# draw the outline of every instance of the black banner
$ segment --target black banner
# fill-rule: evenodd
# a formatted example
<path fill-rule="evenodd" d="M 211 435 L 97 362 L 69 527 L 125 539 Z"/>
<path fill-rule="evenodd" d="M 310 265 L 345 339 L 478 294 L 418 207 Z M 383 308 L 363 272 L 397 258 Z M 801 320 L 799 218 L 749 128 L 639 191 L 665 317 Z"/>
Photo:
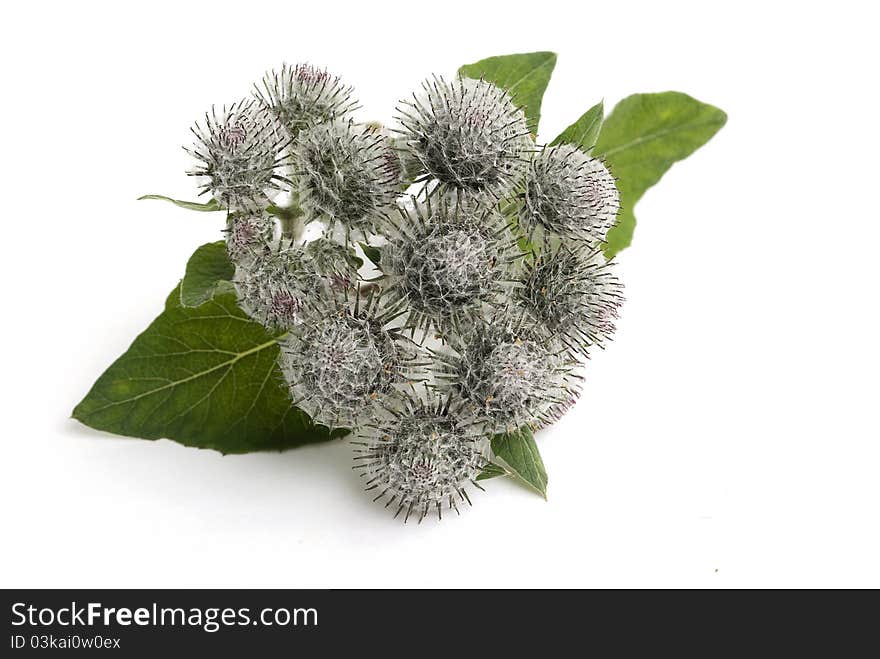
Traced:
<path fill-rule="evenodd" d="M 369 656 L 433 655 L 441 649 L 465 656 L 478 652 L 496 654 L 503 650 L 557 655 L 601 650 L 615 654 L 690 650 L 705 654 L 732 650 L 789 652 L 798 645 L 839 654 L 846 647 L 867 650 L 877 642 L 868 636 L 876 618 L 875 606 L 857 602 L 853 594 L 653 591 L 450 591 L 192 590 L 3 590 L 3 604 L 7 635 L 2 644 L 4 657 L 47 652 L 155 657 L 157 652 L 240 653 L 263 653 L 313 651 L 321 655 L 346 650 Z"/>

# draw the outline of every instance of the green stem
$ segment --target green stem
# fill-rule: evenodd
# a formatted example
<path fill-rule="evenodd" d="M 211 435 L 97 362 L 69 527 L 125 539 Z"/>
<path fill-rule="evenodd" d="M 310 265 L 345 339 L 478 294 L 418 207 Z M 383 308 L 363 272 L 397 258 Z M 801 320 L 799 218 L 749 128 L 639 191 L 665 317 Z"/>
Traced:
<path fill-rule="evenodd" d="M 290 205 L 292 206 L 282 207 L 272 205 L 267 208 L 267 211 L 278 218 L 281 229 L 282 237 L 297 242 L 301 239 L 305 229 L 305 224 L 302 219 L 304 214 L 301 208 L 295 204 Z"/>

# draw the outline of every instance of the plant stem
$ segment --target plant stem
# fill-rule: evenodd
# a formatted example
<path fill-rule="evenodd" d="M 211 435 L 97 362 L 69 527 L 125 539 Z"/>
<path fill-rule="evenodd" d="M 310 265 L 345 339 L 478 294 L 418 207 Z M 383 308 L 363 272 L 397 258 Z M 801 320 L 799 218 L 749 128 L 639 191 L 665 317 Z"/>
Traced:
<path fill-rule="evenodd" d="M 295 242 L 299 242 L 301 240 L 305 227 L 300 217 L 296 216 L 297 217 L 279 217 L 282 236 Z"/>
<path fill-rule="evenodd" d="M 270 206 L 268 212 L 277 217 L 280 225 L 282 237 L 286 238 L 295 242 L 299 242 L 302 238 L 305 228 L 305 224 L 302 219 L 303 213 L 302 209 L 295 204 L 286 207 Z"/>

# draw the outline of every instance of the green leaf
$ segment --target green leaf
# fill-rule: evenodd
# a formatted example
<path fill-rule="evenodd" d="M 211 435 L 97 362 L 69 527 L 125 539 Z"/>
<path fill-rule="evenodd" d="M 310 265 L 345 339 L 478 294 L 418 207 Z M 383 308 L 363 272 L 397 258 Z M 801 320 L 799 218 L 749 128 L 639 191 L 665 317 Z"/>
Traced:
<path fill-rule="evenodd" d="M 180 305 L 180 291 L 176 288 L 169 296 L 164 311 L 100 377 L 86 396 L 73 411 L 73 417 L 93 428 L 118 434 L 149 439 L 168 438 L 188 446 L 214 449 L 224 453 L 242 453 L 264 450 L 280 450 L 331 439 L 327 428 L 313 424 L 306 414 L 292 406 L 276 361 L 279 335 L 272 335 L 238 309 L 234 294 L 217 295 L 199 307 L 189 308 Z M 346 431 L 336 431 L 332 436 L 342 436 Z"/>
<path fill-rule="evenodd" d="M 552 52 L 536 52 L 492 57 L 470 64 L 462 66 L 458 71 L 461 76 L 477 79 L 481 77 L 507 90 L 517 105 L 523 108 L 533 135 L 537 135 L 542 99 L 557 60 L 556 54 Z"/>
<path fill-rule="evenodd" d="M 359 244 L 364 254 L 377 268 L 380 267 L 381 251 L 377 247 L 361 242 Z"/>
<path fill-rule="evenodd" d="M 532 433 L 526 426 L 515 432 L 494 436 L 491 441 L 492 450 L 496 458 L 519 480 L 546 499 L 546 491 L 548 480 L 547 474 Z"/>
<path fill-rule="evenodd" d="M 633 209 L 646 190 L 659 181 L 672 164 L 687 157 L 711 138 L 726 122 L 726 114 L 721 110 L 677 91 L 651 94 L 636 94 L 623 99 L 604 122 L 592 155 L 604 158 L 616 178 L 621 195 L 621 213 L 617 225 L 608 232 L 605 253 L 609 259 L 630 244 L 636 222 Z"/>
<path fill-rule="evenodd" d="M 509 473 L 501 466 L 494 463 L 490 463 L 485 466 L 481 472 L 476 478 L 477 481 L 486 480 L 500 476 L 505 476 Z"/>
<path fill-rule="evenodd" d="M 233 290 L 231 282 L 234 274 L 234 267 L 228 257 L 226 246 L 223 240 L 203 245 L 194 252 L 187 263 L 185 275 L 180 285 L 180 303 L 186 307 L 196 307 L 211 299 L 215 295 Z"/>
<path fill-rule="evenodd" d="M 604 105 L 602 101 L 592 107 L 553 141 L 550 145 L 565 144 L 570 144 L 588 152 L 596 143 L 602 126 L 604 115 Z"/>
<path fill-rule="evenodd" d="M 162 195 L 145 195 L 137 198 L 140 200 L 160 200 L 170 202 L 177 206 L 190 210 L 206 212 L 225 210 L 216 199 L 212 198 L 209 202 L 205 203 L 178 200 Z"/>

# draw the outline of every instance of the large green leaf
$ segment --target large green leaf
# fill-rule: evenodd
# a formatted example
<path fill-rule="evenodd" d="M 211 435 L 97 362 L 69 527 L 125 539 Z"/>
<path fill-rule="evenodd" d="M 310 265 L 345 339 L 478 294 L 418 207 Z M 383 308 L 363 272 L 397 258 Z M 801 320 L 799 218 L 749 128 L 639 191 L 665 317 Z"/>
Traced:
<path fill-rule="evenodd" d="M 608 232 L 605 252 L 608 259 L 630 244 L 635 226 L 634 206 L 648 188 L 657 183 L 672 164 L 687 157 L 711 138 L 726 123 L 726 114 L 716 107 L 701 102 L 678 91 L 650 94 L 637 94 L 622 99 L 604 123 L 592 154 L 604 158 L 618 181 L 622 208 L 618 224 Z"/>
<path fill-rule="evenodd" d="M 536 52 L 492 57 L 470 64 L 462 66 L 458 71 L 461 76 L 477 79 L 481 77 L 507 90 L 517 105 L 523 107 L 533 135 L 537 135 L 542 99 L 557 60 L 556 54 L 552 52 Z"/>
<path fill-rule="evenodd" d="M 575 123 L 571 125 L 550 144 L 552 145 L 563 144 L 570 144 L 586 151 L 590 151 L 595 145 L 602 126 L 604 115 L 604 103 L 600 101 L 581 116 Z"/>
<path fill-rule="evenodd" d="M 194 307 L 199 306 L 210 299 L 215 295 L 232 291 L 231 282 L 235 269 L 228 257 L 226 246 L 224 240 L 203 245 L 194 252 L 187 263 L 185 275 L 180 285 L 180 300 L 182 305 L 186 307 Z"/>
<path fill-rule="evenodd" d="M 185 209 L 206 212 L 225 210 L 217 200 L 212 198 L 209 202 L 204 203 L 181 200 L 174 199 L 163 195 L 143 195 L 137 200 L 159 200 L 166 201 Z"/>
<path fill-rule="evenodd" d="M 532 433 L 526 426 L 515 432 L 494 436 L 491 441 L 492 450 L 496 460 L 500 461 L 512 475 L 538 493 L 546 499 L 546 491 L 548 480 L 547 474 Z"/>
<path fill-rule="evenodd" d="M 224 453 L 241 453 L 263 450 L 280 450 L 330 439 L 328 429 L 313 424 L 306 414 L 293 407 L 276 362 L 279 336 L 271 334 L 239 310 L 233 293 L 219 294 L 194 309 L 181 306 L 179 287 L 170 294 L 164 311 L 100 377 L 83 400 L 73 411 L 73 417 L 95 429 L 146 439 L 168 438 L 189 446 L 215 449 Z"/>

